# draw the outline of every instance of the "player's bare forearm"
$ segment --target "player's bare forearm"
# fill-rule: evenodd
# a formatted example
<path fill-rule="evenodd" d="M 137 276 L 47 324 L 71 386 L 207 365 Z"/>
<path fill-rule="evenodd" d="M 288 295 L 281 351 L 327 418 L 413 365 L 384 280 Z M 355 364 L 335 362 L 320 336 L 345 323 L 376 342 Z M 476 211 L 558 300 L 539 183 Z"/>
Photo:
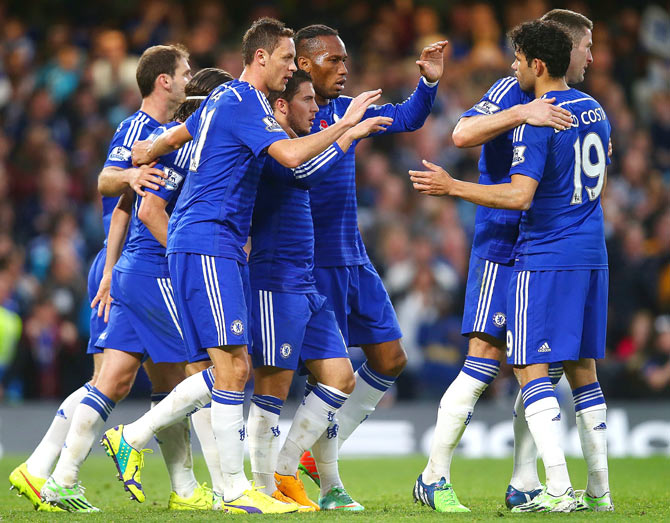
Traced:
<path fill-rule="evenodd" d="M 143 199 L 138 212 L 138 217 L 149 230 L 154 237 L 163 247 L 167 247 L 167 232 L 169 217 L 165 210 L 167 202 L 161 198 L 152 193 L 147 193 L 147 196 Z"/>
<path fill-rule="evenodd" d="M 457 180 L 453 180 L 453 184 L 449 194 L 482 206 L 501 209 L 516 210 L 524 211 L 528 209 L 532 200 L 532 196 L 528 199 L 528 192 L 522 188 L 518 187 L 511 183 L 492 185 L 485 185 Z"/>
<path fill-rule="evenodd" d="M 514 128 L 524 123 L 524 119 L 518 109 L 518 105 L 507 110 L 497 113 L 489 115 L 480 115 L 461 118 L 458 122 L 452 134 L 452 138 L 455 145 L 460 148 L 472 147 L 481 145 Z"/>
<path fill-rule="evenodd" d="M 112 214 L 109 231 L 107 239 L 107 250 L 105 264 L 103 272 L 111 275 L 111 271 L 121 255 L 123 247 L 126 237 L 131 216 L 133 199 L 134 199 L 134 192 L 127 189 L 122 195 L 117 205 Z"/>
<path fill-rule="evenodd" d="M 149 164 L 158 158 L 180 148 L 186 143 L 193 139 L 185 124 L 181 124 L 168 130 L 153 141 L 146 140 L 135 142 L 132 148 L 132 157 L 133 165 L 144 165 Z"/>
<path fill-rule="evenodd" d="M 290 168 L 296 168 L 305 162 L 318 155 L 338 139 L 348 130 L 353 126 L 341 119 L 339 122 L 317 133 L 294 139 L 290 139 L 280 140 L 271 144 L 268 149 L 268 153 L 283 166 Z"/>
<path fill-rule="evenodd" d="M 103 169 L 98 176 L 98 190 L 103 196 L 110 197 L 115 197 L 121 195 L 126 188 L 127 190 L 129 183 L 128 171 L 119 167 L 109 166 Z"/>

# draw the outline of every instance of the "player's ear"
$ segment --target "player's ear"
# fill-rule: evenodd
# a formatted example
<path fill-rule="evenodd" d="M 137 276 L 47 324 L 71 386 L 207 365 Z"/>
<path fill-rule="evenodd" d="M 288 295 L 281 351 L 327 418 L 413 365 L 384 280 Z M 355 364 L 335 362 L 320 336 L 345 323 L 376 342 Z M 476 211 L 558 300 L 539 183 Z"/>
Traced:
<path fill-rule="evenodd" d="M 302 56 L 298 56 L 296 61 L 298 69 L 302 70 L 308 73 L 311 73 L 312 63 L 310 59 L 306 57 Z"/>
<path fill-rule="evenodd" d="M 288 111 L 288 104 L 286 100 L 282 98 L 278 98 L 275 103 L 273 108 L 275 111 L 279 111 L 281 114 L 286 115 Z"/>
<path fill-rule="evenodd" d="M 162 87 L 167 90 L 169 90 L 171 85 L 172 79 L 169 75 L 168 75 L 164 73 L 162 74 L 161 74 L 157 77 L 155 82 Z"/>
<path fill-rule="evenodd" d="M 255 55 L 255 59 L 261 64 L 259 65 L 265 66 L 268 58 L 267 53 L 264 49 L 260 48 L 256 50 Z"/>

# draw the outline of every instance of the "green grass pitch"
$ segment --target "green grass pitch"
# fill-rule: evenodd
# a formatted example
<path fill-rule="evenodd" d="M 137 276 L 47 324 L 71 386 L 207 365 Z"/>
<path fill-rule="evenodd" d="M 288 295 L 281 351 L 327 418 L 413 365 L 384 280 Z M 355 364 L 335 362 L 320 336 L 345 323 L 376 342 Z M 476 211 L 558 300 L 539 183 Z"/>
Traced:
<path fill-rule="evenodd" d="M 611 521 L 645 518 L 651 521 L 670 521 L 670 460 L 666 457 L 643 459 L 611 459 L 610 464 L 610 477 L 616 513 L 534 514 L 512 515 L 504 506 L 503 498 L 510 472 L 511 460 L 469 460 L 458 457 L 453 462 L 452 479 L 461 502 L 473 511 L 469 514 L 448 515 L 435 513 L 429 509 L 412 503 L 411 492 L 414 480 L 425 464 L 424 456 L 403 458 L 367 459 L 346 459 L 341 462 L 341 473 L 349 493 L 367 508 L 365 512 L 356 514 L 337 513 L 293 514 L 282 517 L 288 519 L 355 521 L 401 521 L 408 520 L 437 521 L 446 518 L 459 518 L 464 521 L 477 521 L 525 518 L 567 518 L 571 521 L 584 521 L 596 518 Z M 132 521 L 154 522 L 177 521 L 213 521 L 248 518 L 267 519 L 272 516 L 234 516 L 213 512 L 170 512 L 166 508 L 170 488 L 167 474 L 159 456 L 147 456 L 143 479 L 147 500 L 143 505 L 130 501 L 116 478 L 112 463 L 109 458 L 95 454 L 84 464 L 80 477 L 85 485 L 88 499 L 103 511 L 99 514 L 70 514 L 36 513 L 27 501 L 7 491 L 0 495 L 0 521 L 80 521 L 103 522 Z M 580 460 L 569 460 L 569 466 L 574 487 L 583 489 L 586 476 L 584 463 Z M 0 476 L 6 477 L 26 456 L 6 456 L 0 462 Z M 209 477 L 201 457 L 196 462 L 196 475 L 202 481 Z M 306 477 L 308 492 L 316 499 L 317 490 Z"/>

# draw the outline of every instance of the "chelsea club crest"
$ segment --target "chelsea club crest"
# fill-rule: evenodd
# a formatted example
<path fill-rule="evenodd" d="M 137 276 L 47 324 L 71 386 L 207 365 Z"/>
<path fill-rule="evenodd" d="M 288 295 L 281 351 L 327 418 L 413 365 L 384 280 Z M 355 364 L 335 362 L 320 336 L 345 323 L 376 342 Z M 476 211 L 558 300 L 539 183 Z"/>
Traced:
<path fill-rule="evenodd" d="M 280 354 L 282 358 L 286 359 L 291 355 L 292 349 L 291 345 L 287 343 L 285 343 L 281 345 L 280 350 Z"/>
<path fill-rule="evenodd" d="M 231 324 L 230 328 L 233 334 L 239 336 L 244 332 L 244 328 L 243 323 L 241 320 L 236 320 L 231 323 Z"/>
<path fill-rule="evenodd" d="M 506 325 L 506 317 L 504 313 L 500 312 L 496 312 L 493 316 L 492 320 L 495 326 L 500 328 Z"/>

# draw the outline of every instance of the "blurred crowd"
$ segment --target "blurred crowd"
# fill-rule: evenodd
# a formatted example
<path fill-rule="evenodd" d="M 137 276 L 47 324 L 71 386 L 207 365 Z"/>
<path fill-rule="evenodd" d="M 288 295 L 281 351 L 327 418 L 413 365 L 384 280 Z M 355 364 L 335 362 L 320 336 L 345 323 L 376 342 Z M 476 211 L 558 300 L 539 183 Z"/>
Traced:
<path fill-rule="evenodd" d="M 511 74 L 512 55 L 504 33 L 516 24 L 539 16 L 557 5 L 543 0 L 424 2 L 410 0 L 302 1 L 246 5 L 240 2 L 149 0 L 137 2 L 0 2 L 0 344 L 0 376 L 5 400 L 61 397 L 87 380 L 91 364 L 85 353 L 89 312 L 86 290 L 87 268 L 103 242 L 100 198 L 95 186 L 114 128 L 141 105 L 134 74 L 139 54 L 150 45 L 180 41 L 190 49 L 192 68 L 221 67 L 237 76 L 243 69 L 239 49 L 243 31 L 257 16 L 273 15 L 296 29 L 311 23 L 324 23 L 338 28 L 349 53 L 346 95 L 382 86 L 385 101 L 401 102 L 412 92 L 419 77 L 415 61 L 424 45 L 446 37 L 449 41 L 445 70 L 434 111 L 422 129 L 414 133 L 377 137 L 358 145 L 359 224 L 370 256 L 383 278 L 398 313 L 410 362 L 395 392 L 400 399 L 438 397 L 459 371 L 468 343 L 459 333 L 475 210 L 473 205 L 452 199 L 421 196 L 412 190 L 406 173 L 424 158 L 443 166 L 456 177 L 476 182 L 479 148 L 463 150 L 454 147 L 450 135 L 461 113 L 473 105 L 497 78 Z M 594 22 L 593 61 L 580 87 L 601 102 L 612 124 L 613 156 L 603 197 L 610 262 L 610 305 L 606 360 L 599 365 L 600 382 L 608 398 L 670 397 L 670 11 L 665 7 L 569 1 L 559 5 L 588 15 Z M 486 394 L 493 398 L 517 392 L 509 369 Z"/>

